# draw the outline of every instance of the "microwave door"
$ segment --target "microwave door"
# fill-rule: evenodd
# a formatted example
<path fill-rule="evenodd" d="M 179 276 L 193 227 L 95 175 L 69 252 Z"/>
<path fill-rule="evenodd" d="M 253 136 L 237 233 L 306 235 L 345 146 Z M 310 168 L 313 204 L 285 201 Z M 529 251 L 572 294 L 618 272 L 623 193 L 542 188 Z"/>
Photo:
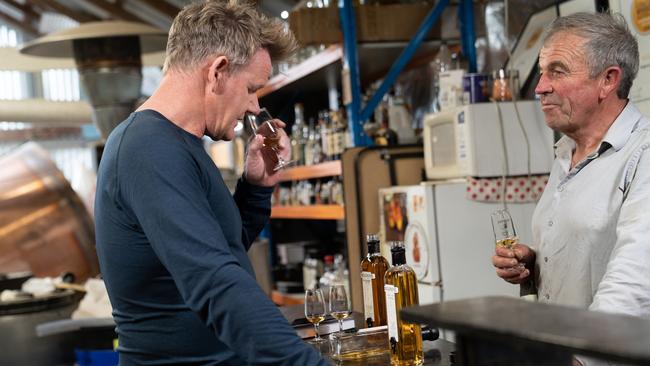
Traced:
<path fill-rule="evenodd" d="M 460 108 L 455 108 L 441 112 L 425 116 L 424 123 L 424 127 L 425 171 L 428 179 L 444 179 L 462 176 L 463 175 L 457 163 L 456 119 L 458 112 L 463 110 Z"/>

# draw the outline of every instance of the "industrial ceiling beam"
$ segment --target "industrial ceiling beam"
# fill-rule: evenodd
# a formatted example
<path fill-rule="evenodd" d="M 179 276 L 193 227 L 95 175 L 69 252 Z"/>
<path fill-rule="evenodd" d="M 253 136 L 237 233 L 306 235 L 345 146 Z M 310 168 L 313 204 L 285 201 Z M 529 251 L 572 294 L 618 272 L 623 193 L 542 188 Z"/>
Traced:
<path fill-rule="evenodd" d="M 36 12 L 30 5 L 20 3 L 14 0 L 3 0 L 1 1 L 13 8 L 20 11 L 24 14 L 26 18 L 35 19 L 41 18 L 40 17 L 40 13 Z"/>
<path fill-rule="evenodd" d="M 159 0 L 136 0 L 139 2 L 147 6 L 172 19 L 177 15 L 180 10 L 179 8 L 165 1 Z"/>
<path fill-rule="evenodd" d="M 82 23 L 99 20 L 99 18 L 77 11 L 70 8 L 59 3 L 55 0 L 28 0 L 33 4 L 35 4 L 42 8 L 64 15 L 80 23 Z"/>
<path fill-rule="evenodd" d="M 19 20 L 3 12 L 0 12 L 0 18 L 15 27 L 32 36 L 38 36 L 40 35 L 39 31 L 28 22 Z"/>
<path fill-rule="evenodd" d="M 104 0 L 84 0 L 89 4 L 93 5 L 110 14 L 112 18 L 119 20 L 123 20 L 137 22 L 145 22 L 150 24 L 150 22 L 135 15 L 129 12 L 120 6 L 108 2 Z"/>

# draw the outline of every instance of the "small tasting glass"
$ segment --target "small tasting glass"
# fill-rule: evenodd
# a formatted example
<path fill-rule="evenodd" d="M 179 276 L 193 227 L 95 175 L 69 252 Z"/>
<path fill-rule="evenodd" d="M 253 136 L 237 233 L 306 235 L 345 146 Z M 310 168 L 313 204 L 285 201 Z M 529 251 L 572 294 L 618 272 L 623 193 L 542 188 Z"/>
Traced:
<path fill-rule="evenodd" d="M 339 324 L 339 330 L 338 335 L 342 337 L 343 331 L 343 320 L 349 316 L 350 312 L 350 307 L 345 286 L 341 284 L 335 284 L 330 286 L 329 293 L 329 309 L 331 316 L 338 320 Z"/>
<path fill-rule="evenodd" d="M 272 122 L 274 118 L 270 114 L 265 108 L 261 108 L 260 112 L 256 115 L 251 113 L 246 113 L 244 118 L 255 135 L 262 135 L 264 138 L 264 146 L 272 150 L 276 155 L 277 159 L 277 163 L 273 169 L 275 171 L 282 169 L 293 164 L 295 161 L 285 161 L 281 156 L 279 149 L 281 135 L 277 126 Z"/>
<path fill-rule="evenodd" d="M 512 218 L 508 210 L 504 209 L 494 211 L 491 215 L 491 219 L 496 245 L 496 247 L 499 247 L 512 250 L 518 242 L 518 240 Z M 514 269 L 519 270 L 523 270 L 525 266 L 520 261 Z"/>
<path fill-rule="evenodd" d="M 305 308 L 305 318 L 314 325 L 316 335 L 312 342 L 319 343 L 325 341 L 320 337 L 319 330 L 319 324 L 325 319 L 326 313 L 326 309 L 322 291 L 319 289 L 309 289 L 305 291 L 305 300 L 304 304 Z"/>

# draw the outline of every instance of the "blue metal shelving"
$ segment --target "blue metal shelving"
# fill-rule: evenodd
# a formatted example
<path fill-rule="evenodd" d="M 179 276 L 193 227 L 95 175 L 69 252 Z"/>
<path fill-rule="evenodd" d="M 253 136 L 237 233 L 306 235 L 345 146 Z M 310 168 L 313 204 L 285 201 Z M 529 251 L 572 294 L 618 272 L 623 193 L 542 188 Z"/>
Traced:
<path fill-rule="evenodd" d="M 366 105 L 362 109 L 357 47 L 355 12 L 351 0 L 338 0 L 339 14 L 343 36 L 343 79 L 343 95 L 348 117 L 349 125 L 353 138 L 354 146 L 366 146 L 371 144 L 371 139 L 363 132 L 363 123 L 368 120 L 375 109 L 398 76 L 415 53 L 429 31 L 439 18 L 445 7 L 449 4 L 449 0 L 439 0 L 422 22 L 415 35 L 408 44 L 394 63 L 378 89 Z M 469 62 L 469 72 L 476 72 L 476 61 L 475 38 L 473 6 L 471 0 L 461 0 L 458 9 L 461 31 L 463 52 Z"/>

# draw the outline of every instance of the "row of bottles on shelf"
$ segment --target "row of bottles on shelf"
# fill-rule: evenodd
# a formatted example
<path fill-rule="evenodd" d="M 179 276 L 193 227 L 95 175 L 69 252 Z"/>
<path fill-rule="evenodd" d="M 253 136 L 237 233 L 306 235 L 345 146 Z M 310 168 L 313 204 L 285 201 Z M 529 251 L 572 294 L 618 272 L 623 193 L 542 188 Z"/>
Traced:
<path fill-rule="evenodd" d="M 364 132 L 372 138 L 375 145 L 384 146 L 390 146 L 400 144 L 411 144 L 417 142 L 419 132 L 413 127 L 413 120 L 407 106 L 400 88 L 396 87 L 390 92 L 385 95 L 374 111 L 372 122 L 368 122 L 364 124 Z M 377 82 L 367 90 L 364 96 L 364 100 L 368 101 L 376 91 L 381 82 Z"/>
<path fill-rule="evenodd" d="M 294 107 L 295 120 L 291 130 L 291 137 L 292 159 L 299 165 L 311 165 L 321 163 L 326 161 L 339 160 L 341 155 L 346 148 L 352 145 L 350 137 L 347 131 L 347 122 L 343 114 L 342 110 L 334 111 L 319 111 L 317 120 L 310 118 L 308 123 L 305 122 L 304 110 L 302 104 L 298 103 Z"/>
<path fill-rule="evenodd" d="M 341 180 L 338 176 L 333 178 L 296 181 L 292 181 L 290 186 L 282 184 L 277 187 L 272 197 L 272 205 L 301 205 L 330 204 L 343 205 L 343 188 Z"/>
<path fill-rule="evenodd" d="M 391 364 L 421 364 L 423 360 L 422 331 L 420 325 L 402 321 L 399 312 L 402 308 L 419 304 L 416 274 L 413 269 L 406 264 L 405 248 L 402 242 L 391 242 L 392 267 L 380 253 L 380 242 L 377 235 L 367 235 L 368 254 L 361 262 L 361 275 L 364 305 L 364 317 L 369 326 L 376 326 L 387 325 L 390 348 Z"/>
<path fill-rule="evenodd" d="M 468 67 L 462 64 L 458 53 L 452 53 L 447 45 L 443 41 L 435 58 L 429 65 L 434 76 L 433 91 L 433 98 L 431 112 L 438 112 L 462 105 L 494 101 L 496 102 L 511 101 L 519 91 L 519 76 L 517 70 L 509 69 L 497 69 L 490 73 L 467 73 Z"/>

